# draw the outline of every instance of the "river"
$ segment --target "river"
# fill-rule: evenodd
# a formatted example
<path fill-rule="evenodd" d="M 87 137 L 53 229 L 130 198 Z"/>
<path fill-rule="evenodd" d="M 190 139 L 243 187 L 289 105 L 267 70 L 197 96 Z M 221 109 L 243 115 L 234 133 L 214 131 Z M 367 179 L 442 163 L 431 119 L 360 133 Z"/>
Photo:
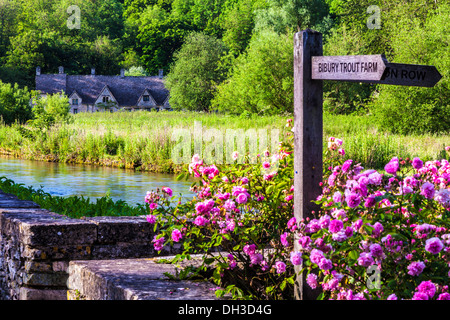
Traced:
<path fill-rule="evenodd" d="M 103 197 L 108 193 L 113 200 L 123 200 L 132 205 L 143 203 L 146 192 L 169 186 L 175 195 L 182 195 L 183 202 L 193 198 L 194 193 L 190 192 L 189 188 L 193 181 L 176 181 L 176 175 L 169 174 L 142 172 L 119 168 L 88 165 L 78 165 L 18 159 L 6 156 L 0 156 L 0 176 L 4 176 L 14 181 L 37 189 L 41 187 L 44 191 L 56 196 L 70 196 L 74 195 L 88 197 L 92 199 Z"/>

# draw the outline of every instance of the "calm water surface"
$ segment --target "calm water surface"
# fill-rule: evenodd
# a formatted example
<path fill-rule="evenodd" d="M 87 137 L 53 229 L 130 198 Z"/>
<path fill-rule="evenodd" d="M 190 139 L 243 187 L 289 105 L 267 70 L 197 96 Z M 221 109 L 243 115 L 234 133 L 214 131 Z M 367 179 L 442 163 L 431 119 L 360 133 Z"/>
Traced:
<path fill-rule="evenodd" d="M 109 192 L 112 199 L 125 201 L 129 204 L 143 203 L 146 192 L 164 187 L 170 187 L 175 195 L 182 195 L 184 201 L 191 199 L 195 195 L 188 190 L 193 181 L 175 181 L 176 175 L 144 172 L 115 168 L 86 165 L 76 165 L 17 159 L 0 155 L 0 176 L 5 176 L 17 183 L 22 183 L 26 186 L 32 186 L 36 189 L 42 187 L 44 191 L 53 195 L 64 196 L 70 196 L 75 195 L 88 197 L 92 199 L 103 197 Z"/>

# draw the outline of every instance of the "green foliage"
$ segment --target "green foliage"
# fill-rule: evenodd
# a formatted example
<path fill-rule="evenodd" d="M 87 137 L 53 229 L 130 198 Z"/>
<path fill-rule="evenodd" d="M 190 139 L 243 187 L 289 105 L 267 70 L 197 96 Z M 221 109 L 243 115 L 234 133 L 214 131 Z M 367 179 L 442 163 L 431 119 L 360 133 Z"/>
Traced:
<path fill-rule="evenodd" d="M 336 17 L 336 23 L 329 35 L 324 38 L 324 55 L 355 55 L 384 53 L 390 62 L 436 65 L 441 73 L 446 73 L 449 67 L 447 63 L 448 51 L 445 38 L 448 38 L 448 22 L 444 21 L 448 15 L 447 4 L 430 0 L 397 1 L 385 0 L 352 0 L 348 1 L 336 0 L 327 0 L 331 14 Z M 347 114 L 355 112 L 366 113 L 377 113 L 382 128 L 401 133 L 411 132 L 412 127 L 417 132 L 434 132 L 445 131 L 448 126 L 445 110 L 447 105 L 445 101 L 449 91 L 445 81 L 435 88 L 409 88 L 386 85 L 377 87 L 366 84 L 325 81 L 324 86 L 324 107 L 327 111 L 339 114 Z M 372 5 L 376 5 L 380 10 L 380 29 L 369 28 L 367 23 L 371 13 L 366 10 Z M 442 99 L 436 99 L 439 94 Z M 442 40 L 444 45 L 440 45 Z"/>
<path fill-rule="evenodd" d="M 222 21 L 221 25 L 224 30 L 223 38 L 222 39 L 229 49 L 231 53 L 237 56 L 245 50 L 249 43 L 253 32 L 255 21 L 255 11 L 259 6 L 258 0 L 240 0 L 242 1 L 237 1 L 225 10 L 222 16 Z"/>
<path fill-rule="evenodd" d="M 445 79 L 434 89 L 379 87 L 366 84 L 324 81 L 324 110 L 336 114 L 377 113 L 381 127 L 400 132 L 408 132 L 403 124 L 394 129 L 394 123 L 415 121 L 413 126 L 417 132 L 448 130 L 447 116 L 448 86 L 445 81 L 448 68 L 447 38 L 448 34 L 448 4 L 432 0 L 255 0 L 29 0 L 1 0 L 0 7 L 0 77 L 3 81 L 33 88 L 35 67 L 39 65 L 45 73 L 56 72 L 58 66 L 63 65 L 68 74 L 89 74 L 91 66 L 100 74 L 117 74 L 120 68 L 142 67 L 146 70 L 137 74 L 156 75 L 161 68 L 168 74 L 174 61 L 174 54 L 181 49 L 190 32 L 200 32 L 214 37 L 228 48 L 228 54 L 216 62 L 217 72 L 224 72 L 221 81 L 215 81 L 216 88 L 198 94 L 192 101 L 200 100 L 197 110 L 204 109 L 205 95 L 214 102 L 215 109 L 225 112 L 272 113 L 291 112 L 292 97 L 287 68 L 292 68 L 284 54 L 292 55 L 292 34 L 300 29 L 311 28 L 324 33 L 324 55 L 355 55 L 384 53 L 389 60 L 401 63 L 424 63 L 436 65 Z M 81 12 L 81 29 L 69 29 L 66 22 L 69 17 L 67 7 L 77 5 Z M 372 14 L 367 8 L 374 5 L 380 8 L 380 29 L 369 28 L 367 24 Z M 280 44 L 286 37 L 286 46 L 275 45 L 274 50 L 263 49 L 261 42 L 276 43 L 271 32 L 278 34 Z M 415 110 L 403 118 L 401 108 Z M 421 109 L 426 116 L 420 125 L 419 115 Z M 283 66 L 276 60 L 276 54 L 280 55 Z M 392 116 L 383 116 L 392 110 Z"/>
<path fill-rule="evenodd" d="M 419 16 L 411 20 L 406 17 L 397 21 L 396 36 L 391 41 L 395 57 L 393 62 L 430 65 L 435 66 L 443 77 L 434 88 L 385 86 L 381 87 L 378 98 L 374 102 L 372 108 L 382 127 L 391 131 L 405 134 L 409 133 L 446 132 L 450 131 L 450 79 L 450 22 L 448 18 L 450 14 L 450 4 L 442 5 L 435 11 L 430 11 L 425 22 Z"/>
<path fill-rule="evenodd" d="M 220 38 L 222 34 L 222 30 L 220 26 L 221 13 L 226 4 L 230 0 L 174 0 L 172 4 L 172 15 L 178 18 L 184 17 L 192 25 L 194 30 L 203 31 L 209 35 L 213 35 Z"/>
<path fill-rule="evenodd" d="M 280 35 L 272 31 L 266 30 L 255 35 L 250 42 L 246 52 L 239 56 L 236 60 L 230 73 L 230 77 L 219 86 L 212 104 L 213 109 L 238 115 L 244 111 L 257 114 L 281 114 L 285 112 L 293 112 L 293 68 L 292 39 L 291 35 Z"/>
<path fill-rule="evenodd" d="M 0 28 L 1 32 L 0 33 L 0 57 L 4 56 L 8 49 L 10 42 L 10 38 L 17 33 L 17 28 L 16 21 L 19 10 L 17 1 L 11 0 L 4 0 L 0 2 Z"/>
<path fill-rule="evenodd" d="M 290 33 L 309 28 L 316 30 L 325 34 L 332 25 L 332 21 L 329 16 L 328 7 L 326 3 L 322 0 L 268 0 L 266 8 L 258 10 L 256 14 L 257 15 L 255 29 L 257 31 L 269 29 L 273 30 L 278 33 Z"/>
<path fill-rule="evenodd" d="M 191 33 L 182 47 L 174 56 L 175 61 L 170 73 L 167 78 L 166 84 L 170 92 L 170 104 L 176 110 L 203 111 L 209 111 L 211 100 L 214 96 L 217 85 L 224 79 L 225 70 L 220 67 L 220 60 L 226 54 L 226 49 L 222 42 L 213 36 L 209 36 L 204 33 Z"/>
<path fill-rule="evenodd" d="M 12 124 L 16 122 L 22 124 L 31 119 L 33 116 L 30 104 L 31 92 L 25 87 L 24 89 L 20 89 L 16 83 L 13 87 L 10 83 L 2 83 L 0 80 L 0 115 L 4 123 L 8 125 Z"/>
<path fill-rule="evenodd" d="M 99 72 L 105 74 L 117 74 L 122 56 L 125 29 L 122 4 L 117 0 L 86 1 L 82 0 L 71 1 L 67 0 L 34 0 L 28 1 L 14 0 L 2 1 L 0 17 L 0 59 L 4 65 L 0 71 L 1 80 L 12 82 L 18 82 L 29 87 L 34 87 L 34 73 L 36 66 L 41 66 L 44 72 L 54 72 L 58 66 L 63 65 L 68 73 L 87 73 L 93 65 Z M 66 11 L 72 5 L 80 7 L 80 28 L 71 29 L 66 25 L 71 14 Z M 12 76 L 18 74 L 18 78 Z"/>
<path fill-rule="evenodd" d="M 156 6 L 152 7 L 148 7 L 141 18 L 137 36 L 138 41 L 137 46 L 144 66 L 149 73 L 156 74 L 160 68 L 167 70 L 173 61 L 173 54 L 180 49 L 187 34 L 192 30 L 192 26 L 183 18 L 177 18 L 168 14 L 163 10 Z"/>
<path fill-rule="evenodd" d="M 56 124 L 68 123 L 71 119 L 71 115 L 69 113 L 70 107 L 68 97 L 64 95 L 54 94 L 52 95 L 47 95 L 42 97 L 38 96 L 33 97 L 33 107 L 32 109 L 34 117 L 31 123 L 32 126 L 38 129 L 42 132 L 48 130 Z"/>
<path fill-rule="evenodd" d="M 128 70 L 125 71 L 125 76 L 148 76 L 148 75 L 144 68 L 142 67 L 131 66 Z"/>
<path fill-rule="evenodd" d="M 26 187 L 22 184 L 17 184 L 12 180 L 5 177 L 0 177 L 0 189 L 6 193 L 10 193 L 15 195 L 20 199 L 33 201 L 43 208 L 73 218 L 91 217 L 100 216 L 138 216 L 146 213 L 146 209 L 143 205 L 133 206 L 128 205 L 124 200 L 114 201 L 107 195 L 93 201 L 89 198 L 74 196 L 67 197 L 53 196 L 41 189 L 43 188 L 35 189 L 30 186 Z"/>

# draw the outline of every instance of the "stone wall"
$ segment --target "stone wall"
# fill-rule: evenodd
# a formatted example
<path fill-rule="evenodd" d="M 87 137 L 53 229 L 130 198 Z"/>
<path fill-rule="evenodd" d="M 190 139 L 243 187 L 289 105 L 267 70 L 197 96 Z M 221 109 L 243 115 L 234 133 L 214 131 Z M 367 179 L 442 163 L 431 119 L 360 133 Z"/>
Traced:
<path fill-rule="evenodd" d="M 0 189 L 0 300 L 52 300 L 67 299 L 67 285 L 69 262 L 76 260 L 94 260 L 140 258 L 148 258 L 156 255 L 151 242 L 154 236 L 153 226 L 148 223 L 144 217 L 97 217 L 81 219 L 72 219 L 40 208 L 34 202 L 18 200 L 15 196 L 3 193 Z M 177 248 L 164 248 L 163 254 L 176 254 Z"/>

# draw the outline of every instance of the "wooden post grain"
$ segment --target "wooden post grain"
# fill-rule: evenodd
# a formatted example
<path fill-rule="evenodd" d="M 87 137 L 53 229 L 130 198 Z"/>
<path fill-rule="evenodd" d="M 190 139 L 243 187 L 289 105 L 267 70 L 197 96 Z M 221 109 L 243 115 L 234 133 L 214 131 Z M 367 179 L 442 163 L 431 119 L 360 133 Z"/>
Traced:
<path fill-rule="evenodd" d="M 312 56 L 323 56 L 322 41 L 322 34 L 309 29 L 297 33 L 294 37 L 294 160 L 294 215 L 297 221 L 312 217 L 312 211 L 318 209 L 316 204 L 312 203 L 322 192 L 320 184 L 322 180 L 323 167 L 323 80 L 312 80 Z M 319 290 L 311 290 L 305 281 L 305 272 L 300 275 L 301 266 L 296 269 L 297 275 L 295 286 L 295 298 L 302 300 L 316 299 Z M 296 247 L 299 241 L 294 241 Z"/>

